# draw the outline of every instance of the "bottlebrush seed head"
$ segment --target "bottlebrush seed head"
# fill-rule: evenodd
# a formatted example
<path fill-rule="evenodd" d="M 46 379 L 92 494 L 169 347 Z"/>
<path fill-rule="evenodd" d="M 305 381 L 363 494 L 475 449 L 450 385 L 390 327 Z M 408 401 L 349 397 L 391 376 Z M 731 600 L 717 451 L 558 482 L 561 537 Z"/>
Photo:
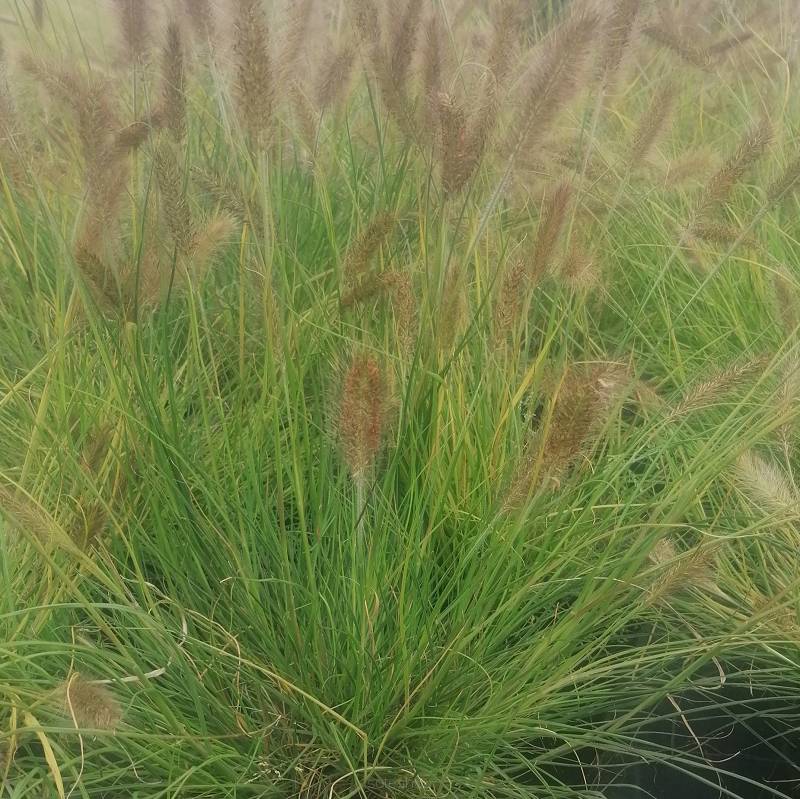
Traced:
<path fill-rule="evenodd" d="M 362 354 L 354 356 L 345 374 L 341 394 L 338 423 L 338 431 L 343 455 L 349 469 L 354 477 L 360 476 L 374 464 L 381 448 L 387 413 L 387 390 L 385 380 L 378 362 L 373 356 Z"/>
<path fill-rule="evenodd" d="M 64 711 L 71 717 L 78 728 L 105 730 L 115 730 L 122 718 L 122 713 L 119 703 L 112 693 L 104 685 L 89 681 L 77 674 L 62 684 L 60 691 L 63 701 Z"/>

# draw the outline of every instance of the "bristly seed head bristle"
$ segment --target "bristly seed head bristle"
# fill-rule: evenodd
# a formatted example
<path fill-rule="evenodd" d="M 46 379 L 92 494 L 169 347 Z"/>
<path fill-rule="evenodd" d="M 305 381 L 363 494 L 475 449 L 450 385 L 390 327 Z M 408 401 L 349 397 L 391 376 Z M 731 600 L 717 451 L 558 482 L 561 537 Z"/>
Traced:
<path fill-rule="evenodd" d="M 318 114 L 311 101 L 299 82 L 294 82 L 289 90 L 294 115 L 297 121 L 299 137 L 309 152 L 313 154 L 316 144 L 318 121 Z"/>
<path fill-rule="evenodd" d="M 754 38 L 754 31 L 750 30 L 745 30 L 733 34 L 722 39 L 709 46 L 707 50 L 716 60 L 722 56 L 739 47 L 746 42 Z"/>
<path fill-rule="evenodd" d="M 140 120 L 134 122 L 119 130 L 114 137 L 114 148 L 122 155 L 138 150 L 147 139 L 151 133 L 153 129 L 152 125 L 146 121 Z"/>
<path fill-rule="evenodd" d="M 377 273 L 369 273 L 352 286 L 349 290 L 342 294 L 340 301 L 340 307 L 343 309 L 348 309 L 358 305 L 377 296 L 386 286 L 382 279 L 384 275 Z"/>

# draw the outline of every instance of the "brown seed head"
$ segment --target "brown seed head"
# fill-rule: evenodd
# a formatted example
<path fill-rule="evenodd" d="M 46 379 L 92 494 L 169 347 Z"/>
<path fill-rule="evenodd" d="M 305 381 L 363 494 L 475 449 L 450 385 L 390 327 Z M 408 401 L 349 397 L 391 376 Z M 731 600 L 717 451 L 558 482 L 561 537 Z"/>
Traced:
<path fill-rule="evenodd" d="M 311 152 L 315 151 L 318 123 L 317 112 L 308 96 L 299 83 L 295 82 L 289 90 L 294 116 L 296 120 L 301 140 L 307 149 Z"/>
<path fill-rule="evenodd" d="M 184 189 L 184 182 L 174 149 L 162 141 L 155 150 L 154 159 L 156 177 L 162 200 L 164 217 L 177 251 L 182 256 L 190 253 L 194 243 L 195 229 Z"/>
<path fill-rule="evenodd" d="M 490 84 L 493 88 L 502 85 L 507 77 L 511 66 L 516 44 L 520 35 L 521 11 L 520 3 L 511 0 L 507 0 L 495 7 L 493 31 L 487 56 L 486 67 L 491 78 Z"/>
<path fill-rule="evenodd" d="M 693 385 L 686 393 L 680 402 L 674 406 L 671 415 L 678 415 L 709 406 L 729 392 L 746 383 L 753 377 L 760 374 L 769 362 L 768 356 L 758 356 L 749 360 L 734 364 Z"/>
<path fill-rule="evenodd" d="M 82 550 L 86 550 L 92 547 L 98 542 L 104 531 L 109 519 L 108 511 L 101 502 L 89 500 L 79 502 L 75 520 L 71 530 L 71 537 L 74 543 Z"/>
<path fill-rule="evenodd" d="M 394 82 L 399 86 L 404 86 L 416 48 L 418 30 L 421 22 L 422 0 L 407 0 L 405 9 L 403 13 L 394 17 L 396 23 L 391 33 L 391 38 L 388 62 Z"/>
<path fill-rule="evenodd" d="M 0 37 L 0 159 L 4 168 L 15 182 L 24 180 L 27 149 L 26 138 L 23 134 L 23 125 L 19 115 L 16 102 L 11 90 L 8 74 L 7 64 L 5 59 L 2 39 Z"/>
<path fill-rule="evenodd" d="M 456 30 L 462 27 L 470 17 L 476 6 L 477 5 L 476 0 L 461 0 L 456 9 L 453 15 L 452 28 Z"/>
<path fill-rule="evenodd" d="M 530 148 L 538 146 L 562 108 L 579 90 L 597 27 L 597 17 L 589 14 L 572 17 L 560 25 L 543 47 L 542 51 L 531 72 L 522 104 L 512 129 L 516 144 L 508 148 L 514 152 L 524 145 Z"/>
<path fill-rule="evenodd" d="M 159 117 L 175 141 L 180 142 L 185 138 L 187 125 L 186 112 L 184 54 L 180 28 L 176 21 L 171 21 L 167 29 L 166 40 L 162 55 L 162 93 Z"/>
<path fill-rule="evenodd" d="M 206 275 L 215 255 L 230 239 L 237 226 L 235 218 L 229 214 L 223 212 L 215 215 L 204 222 L 195 233 L 191 245 L 189 258 L 187 262 L 187 278 L 193 283 L 200 283 Z"/>
<path fill-rule="evenodd" d="M 436 99 L 440 95 L 442 84 L 442 55 L 444 47 L 442 40 L 440 19 L 438 13 L 433 13 L 425 26 L 424 35 L 424 44 L 422 58 L 422 76 L 424 103 L 423 109 L 426 116 L 426 121 L 431 128 L 434 123 Z"/>
<path fill-rule="evenodd" d="M 216 203 L 226 212 L 240 223 L 249 222 L 259 224 L 255 219 L 251 221 L 247 203 L 239 187 L 227 178 L 219 175 L 204 171 L 196 166 L 192 172 L 192 177 L 195 183 L 202 191 L 206 195 Z"/>
<path fill-rule="evenodd" d="M 416 337 L 415 327 L 416 317 L 416 306 L 411 279 L 408 274 L 396 271 L 374 272 L 367 274 L 342 295 L 339 306 L 344 310 L 355 307 L 371 300 L 389 299 L 394 312 L 396 332 L 401 350 L 407 351 L 412 347 Z"/>
<path fill-rule="evenodd" d="M 659 575 L 648 589 L 646 602 L 650 605 L 668 601 L 676 595 L 690 588 L 712 591 L 716 588 L 716 546 L 701 545 L 684 553 L 678 553 L 671 541 L 673 557 L 665 562 L 655 564 L 663 567 Z M 662 552 L 656 553 L 656 557 L 668 555 L 665 546 Z"/>
<path fill-rule="evenodd" d="M 379 46 L 381 37 L 380 24 L 378 12 L 373 0 L 349 0 L 354 28 L 362 45 L 369 50 Z"/>
<path fill-rule="evenodd" d="M 358 305 L 375 297 L 384 290 L 386 286 L 383 280 L 383 275 L 378 273 L 373 272 L 366 275 L 341 296 L 340 305 L 342 309 L 348 309 Z"/>
<path fill-rule="evenodd" d="M 367 271 L 373 258 L 394 228 L 395 221 L 393 215 L 386 213 L 378 213 L 349 247 L 344 259 L 344 273 L 346 280 L 351 281 Z"/>
<path fill-rule="evenodd" d="M 565 224 L 572 195 L 572 186 L 567 182 L 560 182 L 547 200 L 540 219 L 531 264 L 531 279 L 537 283 L 544 275 L 549 266 L 560 234 Z"/>
<path fill-rule="evenodd" d="M 772 139 L 772 127 L 768 120 L 765 118 L 748 130 L 735 150 L 716 173 L 712 177 L 706 186 L 698 212 L 699 217 L 706 216 L 720 205 L 725 202 L 751 166 L 767 151 Z"/>
<path fill-rule="evenodd" d="M 678 557 L 678 551 L 672 538 L 668 536 L 658 540 L 654 545 L 648 556 L 650 561 L 656 565 L 662 566 L 672 562 Z"/>
<path fill-rule="evenodd" d="M 114 138 L 114 148 L 123 155 L 138 150 L 147 139 L 151 133 L 153 129 L 152 125 L 147 121 L 139 120 L 128 125 L 118 131 Z"/>
<path fill-rule="evenodd" d="M 570 246 L 559 268 L 558 276 L 568 287 L 575 291 L 586 291 L 594 288 L 600 283 L 601 277 L 597 262 L 588 251 L 577 243 L 573 242 Z"/>
<path fill-rule="evenodd" d="M 96 477 L 100 472 L 110 450 L 112 435 L 112 430 L 108 425 L 100 424 L 94 428 L 88 436 L 83 446 L 81 456 L 81 468 L 91 477 Z"/>
<path fill-rule="evenodd" d="M 273 69 L 270 56 L 267 20 L 260 0 L 236 0 L 235 35 L 234 49 L 236 61 L 236 77 L 235 92 L 241 124 L 255 146 L 262 146 L 266 141 L 273 116 L 274 90 Z"/>
<path fill-rule="evenodd" d="M 409 97 L 409 88 L 408 73 L 415 49 L 420 16 L 421 0 L 408 0 L 406 8 L 390 31 L 388 47 L 384 48 L 380 41 L 371 45 L 368 52 L 371 62 L 372 70 L 382 98 L 387 110 L 403 132 L 411 136 L 417 136 L 417 124 Z"/>
<path fill-rule="evenodd" d="M 373 466 L 381 448 L 387 412 L 387 390 L 380 367 L 374 357 L 365 354 L 354 356 L 344 378 L 341 396 L 338 425 L 339 436 L 344 457 L 351 474 L 355 477 L 360 477 Z"/>
<path fill-rule="evenodd" d="M 117 700 L 108 688 L 103 685 L 87 680 L 75 673 L 60 686 L 59 693 L 62 698 L 64 711 L 79 729 L 113 731 L 118 727 L 122 717 L 122 710 Z"/>
<path fill-rule="evenodd" d="M 6 531 L 9 527 L 25 536 L 30 536 L 42 543 L 46 543 L 52 539 L 57 529 L 56 523 L 43 507 L 25 492 L 13 486 L 0 485 L 0 516 L 5 519 L 7 524 Z"/>
<path fill-rule="evenodd" d="M 296 78 L 296 70 L 308 38 L 311 25 L 315 0 L 291 0 L 288 9 L 288 16 L 284 31 L 283 42 L 277 62 L 280 69 L 281 77 L 280 82 L 291 81 Z"/>
<path fill-rule="evenodd" d="M 195 35 L 199 39 L 203 41 L 213 41 L 214 37 L 214 18 L 212 13 L 210 0 L 183 0 L 183 6 L 185 15 L 191 25 Z"/>
<path fill-rule="evenodd" d="M 758 246 L 757 240 L 753 236 L 745 234 L 741 228 L 723 222 L 700 220 L 690 228 L 690 234 L 697 239 L 707 243 L 719 245 L 730 245 L 735 242 L 753 248 Z"/>
<path fill-rule="evenodd" d="M 481 85 L 467 127 L 463 158 L 463 170 L 468 177 L 476 171 L 489 147 L 495 131 L 501 103 L 502 89 L 508 74 L 520 28 L 519 4 L 515 2 L 505 2 L 495 7 L 494 27 L 487 57 L 486 67 Z"/>
<path fill-rule="evenodd" d="M 511 264 L 505 274 L 496 306 L 494 316 L 494 332 L 496 341 L 500 342 L 505 340 L 508 335 L 513 332 L 520 317 L 530 283 L 530 277 L 527 263 L 522 259 L 516 259 Z"/>
<path fill-rule="evenodd" d="M 332 49 L 327 59 L 322 62 L 316 84 L 316 98 L 319 108 L 323 111 L 338 104 L 342 97 L 346 94 L 355 58 L 355 52 L 351 46 L 345 44 L 338 51 Z"/>
<path fill-rule="evenodd" d="M 608 80 L 616 73 L 631 42 L 635 23 L 641 9 L 641 0 L 615 0 L 612 7 L 610 14 L 605 23 L 604 30 L 600 63 L 605 79 Z"/>
<path fill-rule="evenodd" d="M 569 366 L 552 389 L 549 418 L 544 427 L 529 438 L 518 462 L 504 503 L 507 509 L 518 507 L 534 491 L 541 487 L 554 488 L 558 486 L 563 475 L 585 453 L 608 419 L 615 400 L 620 397 L 631 383 L 631 377 L 626 366 L 614 363 Z"/>
<path fill-rule="evenodd" d="M 480 154 L 469 148 L 471 143 L 467 141 L 467 133 L 464 109 L 452 95 L 441 94 L 438 99 L 439 135 L 439 152 L 442 186 L 446 194 L 455 195 L 464 188 L 478 162 Z"/>
<path fill-rule="evenodd" d="M 714 164 L 714 154 L 709 148 L 699 148 L 685 153 L 667 164 L 664 180 L 665 186 L 672 189 L 679 187 L 688 182 L 695 182 L 702 181 L 704 177 L 708 175 Z"/>
<path fill-rule="evenodd" d="M 441 301 L 437 322 L 437 346 L 440 352 L 450 353 L 453 349 L 462 332 L 468 308 L 468 298 L 464 270 L 460 264 L 451 263 L 445 276 Z"/>
<path fill-rule="evenodd" d="M 752 30 L 745 30 L 723 38 L 706 48 L 710 55 L 717 60 L 753 38 L 755 34 Z"/>
<path fill-rule="evenodd" d="M 645 35 L 658 45 L 671 51 L 687 63 L 704 71 L 710 69 L 713 59 L 708 50 L 694 44 L 680 31 L 674 18 L 662 8 L 659 22 L 645 27 L 643 31 Z"/>
<path fill-rule="evenodd" d="M 41 83 L 54 100 L 66 106 L 74 114 L 77 124 L 77 133 L 83 155 L 86 190 L 87 226 L 90 230 L 84 237 L 92 240 L 99 235 L 106 236 L 116 222 L 126 182 L 128 165 L 116 143 L 119 122 L 114 100 L 114 91 L 109 82 L 93 75 L 85 76 L 72 66 L 42 62 L 25 53 L 21 61 L 21 66 Z"/>
<path fill-rule="evenodd" d="M 400 349 L 406 353 L 410 352 L 414 347 L 417 337 L 417 304 L 410 275 L 400 272 L 387 272 L 381 276 L 383 284 L 387 287 L 390 292 L 391 300 Z"/>
<path fill-rule="evenodd" d="M 569 367 L 558 385 L 553 401 L 552 413 L 544 445 L 544 462 L 547 473 L 557 474 L 573 462 L 584 450 L 585 446 L 603 424 L 613 402 L 630 380 L 626 367 L 613 363 Z"/>
<path fill-rule="evenodd" d="M 779 202 L 796 190 L 800 181 L 800 157 L 797 157 L 788 164 L 780 175 L 768 187 L 766 193 L 768 204 L 774 204 Z"/>
<path fill-rule="evenodd" d="M 675 87 L 667 82 L 657 89 L 647 110 L 640 119 L 633 137 L 628 164 L 628 168 L 632 170 L 645 161 L 659 138 L 662 134 L 672 112 L 676 96 Z"/>
<path fill-rule="evenodd" d="M 98 255 L 97 251 L 101 243 L 92 238 L 84 237 L 77 242 L 75 249 L 75 264 L 87 288 L 100 309 L 104 311 L 114 311 L 119 309 L 121 299 L 115 276 L 110 266 Z"/>
<path fill-rule="evenodd" d="M 149 44 L 150 34 L 150 22 L 152 15 L 152 11 L 149 6 L 151 0 L 115 0 L 119 22 L 122 33 L 124 45 L 128 56 L 131 61 L 140 60 L 144 55 Z"/>
<path fill-rule="evenodd" d="M 167 269 L 163 268 L 159 251 L 152 240 L 148 240 L 138 258 L 129 264 L 125 270 L 123 292 L 125 299 L 125 306 L 124 311 L 126 319 L 135 320 L 138 314 L 157 306 L 162 297 L 165 281 L 169 277 Z M 147 215 L 153 230 L 157 223 L 157 216 L 155 212 L 155 203 L 152 210 L 148 210 Z"/>

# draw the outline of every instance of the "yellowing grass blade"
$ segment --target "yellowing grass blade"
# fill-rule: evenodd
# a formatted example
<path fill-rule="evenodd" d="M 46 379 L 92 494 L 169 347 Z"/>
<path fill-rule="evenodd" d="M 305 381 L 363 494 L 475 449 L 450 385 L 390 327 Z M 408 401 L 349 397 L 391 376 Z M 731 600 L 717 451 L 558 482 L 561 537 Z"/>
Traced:
<path fill-rule="evenodd" d="M 33 714 L 26 712 L 23 716 L 23 720 L 24 726 L 32 730 L 36 735 L 41 743 L 46 761 L 54 780 L 59 799 L 65 799 L 64 784 L 54 752 L 47 736 L 44 732 L 39 722 Z"/>

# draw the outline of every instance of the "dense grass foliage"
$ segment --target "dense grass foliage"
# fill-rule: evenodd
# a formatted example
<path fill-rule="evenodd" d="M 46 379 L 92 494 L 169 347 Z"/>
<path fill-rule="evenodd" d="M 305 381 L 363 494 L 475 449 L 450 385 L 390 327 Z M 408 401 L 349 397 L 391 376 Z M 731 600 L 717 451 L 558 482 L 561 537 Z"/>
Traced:
<path fill-rule="evenodd" d="M 143 0 L 4 2 L 0 117 L 0 796 L 17 797 L 615 797 L 656 789 L 641 775 L 690 774 L 696 790 L 720 785 L 732 796 L 794 796 L 800 704 L 800 490 L 797 486 L 800 287 L 797 57 L 800 16 L 793 0 L 525 2 L 434 0 L 263 3 L 253 0 L 158 3 Z M 745 730 L 774 764 L 745 776 L 727 742 Z"/>

